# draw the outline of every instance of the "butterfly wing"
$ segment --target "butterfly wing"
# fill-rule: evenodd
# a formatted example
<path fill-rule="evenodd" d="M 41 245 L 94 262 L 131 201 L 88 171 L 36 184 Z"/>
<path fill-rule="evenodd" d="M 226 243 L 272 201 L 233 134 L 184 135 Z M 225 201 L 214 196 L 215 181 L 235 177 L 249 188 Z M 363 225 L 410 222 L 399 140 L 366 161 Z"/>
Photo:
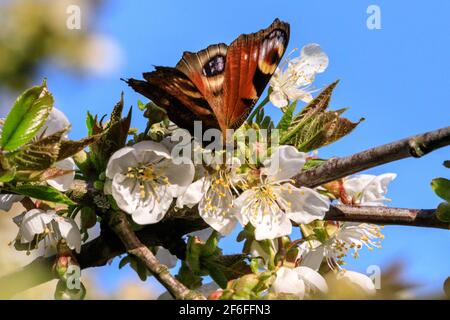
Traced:
<path fill-rule="evenodd" d="M 228 47 L 223 86 L 224 99 L 220 118 L 217 114 L 217 110 L 212 106 L 221 128 L 235 128 L 239 127 L 248 115 L 258 99 L 263 92 L 286 50 L 289 40 L 290 28 L 288 23 L 275 19 L 273 23 L 267 28 L 251 34 L 244 34 L 240 36 Z"/>
<path fill-rule="evenodd" d="M 229 128 L 239 127 L 248 115 L 265 88 L 282 57 L 288 44 L 289 36 L 289 24 L 276 19 L 269 27 L 253 34 L 242 34 L 228 48 L 224 43 L 212 45 L 205 49 L 195 53 L 185 52 L 175 68 L 157 67 L 155 71 L 143 74 L 146 81 L 130 79 L 126 82 L 134 89 L 167 110 L 169 118 L 179 126 L 193 132 L 193 122 L 201 119 L 204 129 L 213 128 L 219 128 L 224 132 Z"/>
<path fill-rule="evenodd" d="M 178 69 L 166 67 L 156 67 L 154 72 L 143 73 L 145 81 L 133 79 L 125 80 L 134 90 L 150 99 L 159 106 L 165 109 L 169 117 L 177 126 L 187 129 L 193 134 L 194 130 L 194 121 L 200 120 L 204 129 L 215 128 L 219 127 L 218 123 L 211 108 L 201 93 L 188 77 Z"/>

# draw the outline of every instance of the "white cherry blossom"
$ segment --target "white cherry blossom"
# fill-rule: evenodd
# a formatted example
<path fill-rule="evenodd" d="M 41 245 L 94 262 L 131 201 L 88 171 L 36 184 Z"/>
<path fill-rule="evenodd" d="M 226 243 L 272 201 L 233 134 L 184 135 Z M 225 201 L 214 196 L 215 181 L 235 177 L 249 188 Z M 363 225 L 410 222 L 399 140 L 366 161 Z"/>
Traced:
<path fill-rule="evenodd" d="M 388 173 L 377 176 L 365 174 L 358 175 L 347 178 L 344 179 L 343 184 L 344 189 L 351 203 L 366 206 L 382 206 L 387 199 L 385 195 L 387 192 L 387 187 L 390 182 L 396 178 L 396 174 L 392 173 Z"/>
<path fill-rule="evenodd" d="M 31 243 L 37 235 L 38 242 L 43 242 L 45 248 L 50 247 L 54 247 L 59 240 L 64 239 L 66 242 L 69 248 L 80 252 L 81 246 L 81 235 L 77 224 L 71 219 L 60 216 L 53 210 L 46 211 L 39 209 L 32 209 L 24 214 L 20 222 L 19 235 L 21 243 Z"/>
<path fill-rule="evenodd" d="M 181 195 L 192 181 L 194 174 L 194 167 L 191 160 L 187 158 L 172 158 L 168 149 L 162 144 L 151 141 L 142 141 L 130 147 L 125 147 L 112 154 L 107 166 L 106 175 L 112 182 L 109 188 L 119 208 L 132 215 L 133 220 L 139 224 L 151 224 L 156 223 L 162 219 L 171 205 L 173 199 Z"/>
<path fill-rule="evenodd" d="M 289 61 L 287 68 L 283 71 L 278 68 L 275 72 L 270 81 L 270 85 L 272 89 L 270 96 L 270 100 L 274 106 L 281 108 L 286 107 L 290 101 L 300 100 L 305 102 L 309 102 L 313 99 L 311 93 L 315 90 L 311 90 L 311 85 L 315 78 L 316 74 L 324 72 L 328 65 L 328 57 L 322 50 L 318 44 L 308 44 L 302 48 L 300 56 Z"/>
<path fill-rule="evenodd" d="M 376 289 L 375 285 L 371 279 L 367 275 L 353 271 L 345 270 L 341 270 L 336 276 L 338 280 L 345 281 L 350 284 L 358 291 L 368 296 L 372 296 L 376 294 Z"/>
<path fill-rule="evenodd" d="M 311 294 L 319 292 L 324 293 L 328 292 L 328 287 L 324 278 L 316 271 L 307 267 L 302 266 L 291 269 L 287 267 L 280 267 L 276 273 L 276 278 L 271 287 L 271 291 L 275 293 L 283 293 L 296 295 L 300 300 L 311 295 Z"/>
<path fill-rule="evenodd" d="M 307 241 L 300 246 L 299 259 L 301 265 L 306 265 L 316 270 L 318 270 L 324 258 L 331 269 L 342 269 L 341 265 L 345 264 L 343 259 L 351 252 L 354 258 L 359 257 L 359 250 L 365 247 L 372 251 L 375 248 L 380 248 L 381 244 L 380 240 L 384 238 L 381 232 L 381 227 L 373 224 L 361 223 L 353 223 L 349 222 L 341 223 L 337 222 L 332 225 L 328 225 L 328 231 L 334 227 L 335 231 L 332 231 L 331 237 L 323 243 L 317 240 Z"/>
<path fill-rule="evenodd" d="M 217 164 L 213 163 L 209 171 L 205 169 L 205 175 L 190 185 L 181 197 L 177 199 L 177 207 L 181 207 L 186 206 L 191 208 L 198 203 L 198 208 L 200 216 L 215 230 L 224 235 L 229 234 L 234 228 L 237 221 L 231 211 L 235 197 L 234 184 L 241 179 L 237 172 L 240 166 L 240 162 L 238 158 L 232 158 L 229 163 L 221 164 Z"/>
<path fill-rule="evenodd" d="M 271 157 L 264 162 L 264 166 L 261 170 L 260 183 L 246 190 L 235 200 L 233 211 L 240 223 L 244 226 L 250 223 L 255 227 L 255 240 L 272 239 L 290 234 L 292 227 L 291 220 L 299 224 L 303 224 L 322 219 L 329 208 L 329 200 L 314 190 L 304 187 L 298 188 L 293 185 L 290 179 L 302 169 L 306 159 L 306 154 L 297 151 L 296 147 L 288 146 L 280 146 L 273 153 Z"/>

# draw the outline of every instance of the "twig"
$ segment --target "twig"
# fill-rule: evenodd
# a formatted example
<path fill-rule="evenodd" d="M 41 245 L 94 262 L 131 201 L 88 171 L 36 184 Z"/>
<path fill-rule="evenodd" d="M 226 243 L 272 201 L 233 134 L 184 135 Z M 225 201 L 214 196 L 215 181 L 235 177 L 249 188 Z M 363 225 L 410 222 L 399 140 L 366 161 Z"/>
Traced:
<path fill-rule="evenodd" d="M 328 182 L 377 166 L 409 157 L 420 157 L 439 148 L 450 145 L 450 127 L 440 129 L 436 130 L 414 136 L 367 150 L 347 157 L 339 158 L 332 158 L 319 166 L 303 172 L 297 175 L 294 179 L 297 185 L 302 186 L 315 187 Z"/>
<path fill-rule="evenodd" d="M 417 209 L 395 208 L 370 206 L 348 206 L 339 205 L 335 206 L 331 206 L 324 219 L 327 220 L 357 222 L 361 222 L 386 225 L 397 225 L 436 228 L 450 230 L 450 224 L 439 220 L 436 217 L 434 209 Z"/>
<path fill-rule="evenodd" d="M 128 253 L 134 255 L 143 262 L 156 278 L 176 299 L 185 300 L 205 300 L 205 297 L 199 293 L 190 290 L 173 276 L 165 265 L 161 264 L 147 246 L 142 243 L 133 231 L 125 213 L 118 211 L 118 212 L 113 213 L 109 223 L 111 228 L 117 235 L 125 246 Z"/>

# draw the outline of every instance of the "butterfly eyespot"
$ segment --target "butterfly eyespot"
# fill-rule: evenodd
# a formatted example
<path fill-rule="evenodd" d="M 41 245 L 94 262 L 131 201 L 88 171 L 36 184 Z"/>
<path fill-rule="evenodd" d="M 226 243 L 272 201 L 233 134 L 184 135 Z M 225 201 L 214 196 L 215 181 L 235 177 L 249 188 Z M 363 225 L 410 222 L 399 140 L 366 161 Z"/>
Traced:
<path fill-rule="evenodd" d="M 225 56 L 221 55 L 216 55 L 207 62 L 203 67 L 202 72 L 204 76 L 209 77 L 213 77 L 224 72 L 225 68 Z"/>
<path fill-rule="evenodd" d="M 287 33 L 280 29 L 275 29 L 266 36 L 262 43 L 259 53 L 259 58 L 258 65 L 260 70 L 265 74 L 272 74 L 275 70 L 277 65 L 283 54 L 286 47 L 288 38 Z"/>

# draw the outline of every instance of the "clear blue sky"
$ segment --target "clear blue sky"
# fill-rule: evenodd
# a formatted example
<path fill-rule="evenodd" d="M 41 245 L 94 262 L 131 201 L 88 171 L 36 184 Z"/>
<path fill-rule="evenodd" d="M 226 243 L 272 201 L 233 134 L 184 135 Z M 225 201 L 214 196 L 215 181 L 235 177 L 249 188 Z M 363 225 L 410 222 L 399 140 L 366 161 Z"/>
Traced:
<path fill-rule="evenodd" d="M 87 77 L 80 79 L 48 66 L 42 70 L 42 76 L 46 76 L 59 108 L 63 110 L 73 122 L 72 136 L 77 138 L 85 135 L 84 120 L 86 111 L 102 114 L 107 113 L 119 97 L 120 91 L 124 90 L 126 105 L 136 106 L 137 99 L 143 99 L 120 81 L 119 77 L 140 77 L 141 72 L 151 70 L 153 65 L 174 66 L 184 50 L 196 51 L 216 42 L 230 42 L 241 33 L 253 32 L 269 25 L 276 16 L 291 23 L 290 49 L 314 42 L 320 44 L 330 57 L 330 65 L 326 72 L 318 77 L 316 85 L 320 87 L 337 79 L 341 79 L 332 102 L 333 108 L 350 107 L 347 116 L 354 120 L 365 117 L 365 121 L 350 135 L 333 145 L 319 150 L 322 157 L 343 156 L 414 134 L 450 125 L 450 18 L 450 2 L 445 0 L 425 1 L 352 0 L 344 1 L 234 1 L 116 1 L 106 2 L 106 7 L 97 15 L 95 28 L 115 38 L 124 52 L 124 64 L 115 74 L 104 77 Z M 405 262 L 406 269 L 405 278 L 425 286 L 420 292 L 440 290 L 443 282 L 450 274 L 450 231 L 401 227 L 386 227 L 383 248 L 372 252 L 364 251 L 356 262 L 351 261 L 348 267 L 364 272 L 367 266 L 374 264 L 384 267 L 397 260 Z M 450 171 L 441 166 L 442 161 L 450 158 L 450 148 L 436 152 L 422 159 L 409 159 L 372 169 L 369 173 L 395 172 L 399 175 L 390 187 L 388 196 L 393 199 L 391 206 L 419 208 L 434 208 L 440 201 L 432 192 L 429 186 L 431 179 L 438 176 L 450 176 Z M 366 26 L 366 9 L 371 3 L 381 7 L 382 30 L 369 30 Z M 114 289 L 121 276 L 129 276 L 129 272 L 109 267 L 101 270 L 103 282 L 107 288 Z M 135 111 L 134 124 L 142 129 L 144 122 Z M 230 239 L 226 241 L 226 250 L 234 252 L 237 248 Z M 273 116 L 278 119 L 280 112 L 269 107 Z"/>

